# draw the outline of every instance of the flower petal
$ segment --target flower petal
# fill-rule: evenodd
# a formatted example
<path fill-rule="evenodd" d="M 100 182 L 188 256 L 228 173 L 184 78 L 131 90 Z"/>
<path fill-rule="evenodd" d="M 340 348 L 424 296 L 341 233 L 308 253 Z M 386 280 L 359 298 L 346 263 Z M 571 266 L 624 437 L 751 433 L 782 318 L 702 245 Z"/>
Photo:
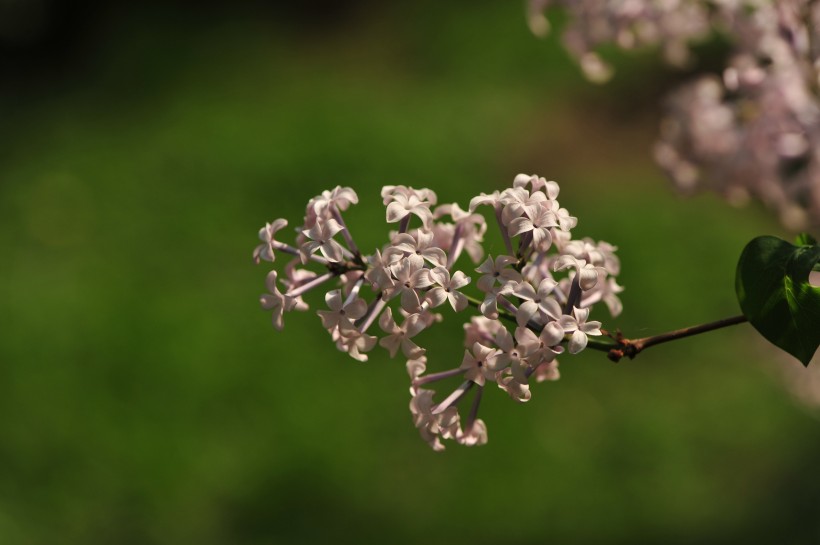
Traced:
<path fill-rule="evenodd" d="M 341 293 L 341 290 L 338 289 L 327 292 L 325 296 L 325 300 L 328 307 L 332 310 L 337 312 L 342 309 L 343 305 L 343 301 Z"/>
<path fill-rule="evenodd" d="M 436 267 L 429 271 L 429 276 L 432 282 L 436 283 L 445 288 L 450 284 L 450 273 L 446 268 L 442 267 Z"/>
<path fill-rule="evenodd" d="M 520 305 L 518 310 L 516 314 L 516 320 L 519 327 L 525 327 L 526 325 L 532 318 L 538 310 L 538 305 L 533 301 L 526 301 Z"/>
<path fill-rule="evenodd" d="M 435 308 L 443 304 L 448 298 L 448 294 L 442 287 L 436 287 L 427 292 L 425 299 L 430 302 L 431 308 Z"/>
<path fill-rule="evenodd" d="M 408 215 L 408 210 L 400 203 L 395 201 L 388 204 L 386 211 L 386 221 L 389 223 L 394 223 L 399 221 Z"/>
<path fill-rule="evenodd" d="M 401 305 L 404 310 L 411 313 L 414 313 L 418 311 L 420 303 L 418 295 L 414 289 L 406 289 L 408 288 L 402 290 L 401 297 Z"/>
<path fill-rule="evenodd" d="M 582 351 L 586 347 L 588 340 L 586 334 L 579 330 L 574 331 L 568 344 L 568 351 L 572 354 L 576 354 Z"/>
<path fill-rule="evenodd" d="M 565 331 L 557 321 L 552 321 L 545 325 L 540 335 L 540 339 L 546 345 L 551 347 L 559 344 L 564 337 Z"/>
<path fill-rule="evenodd" d="M 468 300 L 466 296 L 462 293 L 455 291 L 451 291 L 448 298 L 452 307 L 456 312 L 460 312 L 465 309 L 468 304 Z"/>

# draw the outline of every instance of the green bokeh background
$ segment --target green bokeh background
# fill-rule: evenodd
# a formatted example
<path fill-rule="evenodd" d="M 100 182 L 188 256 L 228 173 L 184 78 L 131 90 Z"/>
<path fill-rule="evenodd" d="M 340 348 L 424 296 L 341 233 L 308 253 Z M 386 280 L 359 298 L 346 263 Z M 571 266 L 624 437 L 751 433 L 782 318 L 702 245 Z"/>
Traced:
<path fill-rule="evenodd" d="M 598 308 L 604 326 L 643 336 L 739 313 L 733 294 L 734 267 L 744 243 L 758 234 L 783 234 L 762 208 L 731 209 L 712 194 L 680 199 L 649 159 L 662 90 L 682 75 L 664 70 L 651 52 L 620 60 L 617 79 L 603 88 L 585 82 L 554 36 L 541 42 L 528 34 L 522 5 L 503 1 L 363 4 L 321 23 L 248 8 L 129 8 L 112 15 L 81 63 L 0 92 L 0 249 L 0 543 L 9 544 L 572 543 L 817 543 L 820 538 L 820 424 L 783 389 L 776 368 L 800 364 L 780 357 L 746 325 L 655 348 L 616 366 L 596 351 L 562 359 L 562 380 L 536 386 L 531 403 L 516 405 L 500 391 L 487 391 L 480 413 L 489 426 L 489 445 L 434 453 L 419 439 L 410 419 L 405 366 L 379 349 L 363 365 L 336 351 L 314 313 L 287 314 L 285 331 L 277 333 L 258 304 L 268 267 L 252 265 L 258 227 L 280 216 L 298 225 L 307 199 L 338 184 L 355 187 L 362 202 L 347 214 L 348 224 L 363 249 L 382 245 L 387 231 L 378 192 L 384 183 L 431 187 L 445 203 L 506 187 L 518 172 L 536 172 L 561 183 L 561 203 L 580 219 L 576 233 L 619 245 L 625 313 L 614 321 Z M 460 363 L 462 317 L 445 311 L 445 323 L 423 335 L 433 371 Z"/>

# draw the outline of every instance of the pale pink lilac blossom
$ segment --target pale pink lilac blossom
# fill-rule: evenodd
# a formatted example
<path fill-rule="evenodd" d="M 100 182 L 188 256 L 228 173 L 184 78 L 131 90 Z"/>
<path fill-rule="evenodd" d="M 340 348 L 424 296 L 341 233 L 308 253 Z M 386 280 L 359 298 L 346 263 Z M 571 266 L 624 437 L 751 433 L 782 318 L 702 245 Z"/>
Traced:
<path fill-rule="evenodd" d="M 308 257 L 319 251 L 325 259 L 331 262 L 341 262 L 344 256 L 344 251 L 342 247 L 333 237 L 344 228 L 334 219 L 327 219 L 329 220 L 318 221 L 309 229 L 303 233 L 309 240 L 300 247 L 303 265 L 307 263 Z"/>
<path fill-rule="evenodd" d="M 572 311 L 572 315 L 562 315 L 558 323 L 563 329 L 565 333 L 571 333 L 571 338 L 568 345 L 568 350 L 570 354 L 576 354 L 583 350 L 588 343 L 588 335 L 598 336 L 602 335 L 600 328 L 602 322 L 594 321 L 587 321 L 589 314 L 589 309 L 581 309 L 575 306 Z"/>
<path fill-rule="evenodd" d="M 296 246 L 289 246 L 273 238 L 286 224 L 285 219 L 266 224 L 260 232 L 262 244 L 253 251 L 255 261 L 273 261 L 276 250 L 298 256 L 286 264 L 283 279 L 271 270 L 266 281 L 268 292 L 260 297 L 262 307 L 271 312 L 275 328 L 283 328 L 283 312 L 308 308 L 304 297 L 317 288 L 330 286 L 325 295 L 326 308 L 317 311 L 322 323 L 339 350 L 362 362 L 378 343 L 393 357 L 402 354 L 411 383 L 411 414 L 422 437 L 436 450 L 442 450 L 446 439 L 468 446 L 487 442 L 487 425 L 478 415 L 486 384 L 494 383 L 514 400 L 523 403 L 532 398 L 531 383 L 559 378 L 557 357 L 567 345 L 572 355 L 585 347 L 588 335 L 600 334 L 599 323 L 588 320 L 590 309 L 599 300 L 620 311 L 616 294 L 622 289 L 613 280 L 619 269 L 614 246 L 589 240 L 573 241 L 571 232 L 578 220 L 558 204 L 559 184 L 537 176 L 518 174 L 510 188 L 473 198 L 467 211 L 454 202 L 431 209 L 438 201 L 434 191 L 387 185 L 381 193 L 389 222 L 399 222 L 399 230 L 390 235 L 390 242 L 366 255 L 361 254 L 341 215 L 360 200 L 352 189 L 339 186 L 308 201 L 303 225 L 296 229 Z M 465 352 L 460 365 L 441 371 L 428 372 L 429 353 L 415 342 L 418 335 L 444 319 L 436 310 L 446 303 L 459 313 L 472 304 L 481 315 L 471 317 L 464 327 Z M 475 208 L 490 205 L 508 254 L 488 257 L 475 269 L 480 275 L 476 287 L 483 300 L 469 296 L 470 278 L 456 266 L 463 251 L 477 264 L 483 259 L 486 222 Z M 444 389 L 441 397 L 427 385 L 462 380 Z M 568 314 L 563 311 L 576 289 L 579 304 Z M 470 403 L 463 426 L 459 410 Z M 370 325 L 378 321 L 380 332 L 368 333 Z M 573 289 L 573 277 L 585 278 Z"/>
<path fill-rule="evenodd" d="M 425 350 L 412 341 L 411 339 L 426 328 L 426 324 L 420 314 L 412 314 L 405 319 L 401 326 L 398 326 L 393 318 L 391 309 L 387 308 L 380 318 L 379 323 L 382 330 L 389 335 L 379 340 L 379 344 L 389 351 L 391 358 L 395 356 L 399 349 L 410 360 L 417 360 L 424 355 Z"/>
<path fill-rule="evenodd" d="M 273 262 L 275 261 L 275 254 L 274 250 L 276 245 L 275 236 L 276 232 L 287 226 L 287 221 L 284 219 L 278 219 L 271 223 L 267 223 L 259 232 L 259 238 L 263 243 L 255 248 L 253 252 L 254 261 L 258 264 L 262 260 Z"/>
<path fill-rule="evenodd" d="M 433 287 L 427 292 L 426 299 L 431 302 L 432 307 L 438 307 L 446 301 L 449 302 L 454 311 L 459 312 L 465 309 L 468 303 L 466 296 L 457 290 L 462 288 L 469 284 L 470 280 L 462 271 L 458 271 L 451 277 L 450 272 L 444 267 L 438 266 L 430 271 L 429 275 L 430 279 L 433 283 Z"/>
<path fill-rule="evenodd" d="M 659 46 L 669 64 L 681 66 L 692 60 L 691 45 L 718 34 L 730 45 L 731 53 L 720 75 L 701 75 L 670 93 L 654 154 L 656 160 L 682 193 L 707 188 L 718 192 L 733 204 L 743 204 L 755 197 L 775 211 L 783 225 L 794 231 L 820 227 L 820 46 L 820 3 L 804 0 L 755 1 L 655 0 L 528 0 L 531 31 L 541 36 L 550 28 L 543 11 L 552 6 L 563 8 L 570 16 L 563 35 L 564 44 L 590 80 L 601 82 L 612 76 L 613 70 L 597 53 L 598 46 L 610 44 L 626 50 L 647 46 Z"/>

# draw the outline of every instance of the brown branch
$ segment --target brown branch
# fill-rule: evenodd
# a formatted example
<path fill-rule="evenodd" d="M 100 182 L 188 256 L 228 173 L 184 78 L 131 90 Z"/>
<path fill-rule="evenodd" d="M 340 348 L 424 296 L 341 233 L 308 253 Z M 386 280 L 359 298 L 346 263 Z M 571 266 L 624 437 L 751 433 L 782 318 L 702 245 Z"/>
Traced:
<path fill-rule="evenodd" d="M 624 357 L 632 359 L 643 350 L 652 346 L 714 330 L 746 322 L 748 321 L 746 317 L 742 315 L 738 315 L 733 317 L 669 332 L 649 337 L 633 340 L 623 338 L 622 334 L 619 332 L 614 336 L 617 346 L 608 350 L 608 358 L 616 363 Z"/>

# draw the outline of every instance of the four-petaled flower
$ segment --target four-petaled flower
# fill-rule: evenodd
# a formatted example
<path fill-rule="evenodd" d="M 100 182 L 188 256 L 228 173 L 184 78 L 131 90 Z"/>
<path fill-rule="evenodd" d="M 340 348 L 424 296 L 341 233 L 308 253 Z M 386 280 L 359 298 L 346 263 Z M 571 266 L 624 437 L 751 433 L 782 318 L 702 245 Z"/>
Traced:
<path fill-rule="evenodd" d="M 430 276 L 430 270 L 423 267 L 423 259 L 413 254 L 402 259 L 398 262 L 390 267 L 392 273 L 396 281 L 395 289 L 391 290 L 393 295 L 398 292 L 401 296 L 401 306 L 406 312 L 414 313 L 418 311 L 420 304 L 417 289 L 429 287 L 432 283 Z"/>
<path fill-rule="evenodd" d="M 505 391 L 513 399 L 522 403 L 530 400 L 532 395 L 529 386 L 528 382 L 520 382 L 510 374 L 499 372 L 496 378 L 499 388 Z"/>
<path fill-rule="evenodd" d="M 467 446 L 482 445 L 487 443 L 488 438 L 486 424 L 480 419 L 476 419 L 468 429 L 459 432 L 456 436 L 456 441 L 461 444 Z"/>
<path fill-rule="evenodd" d="M 517 217 L 509 222 L 508 235 L 513 236 L 529 233 L 532 238 L 532 245 L 541 252 L 547 250 L 552 243 L 552 237 L 550 229 L 559 225 L 555 214 L 545 207 L 541 206 L 530 216 Z"/>
<path fill-rule="evenodd" d="M 598 321 L 594 321 L 586 322 L 589 315 L 589 309 L 573 307 L 573 315 L 562 315 L 559 322 L 565 333 L 572 333 L 571 338 L 568 344 L 568 350 L 570 354 L 576 354 L 585 348 L 588 342 L 588 335 L 598 336 L 603 334 L 600 329 L 602 323 Z"/>
<path fill-rule="evenodd" d="M 522 382 L 526 382 L 525 372 L 528 367 L 529 349 L 528 345 L 522 345 L 517 343 L 507 329 L 503 327 L 496 335 L 494 340 L 498 348 L 497 354 L 487 363 L 492 370 L 498 372 L 509 368 L 516 377 Z"/>
<path fill-rule="evenodd" d="M 302 245 L 300 249 L 301 258 L 303 264 L 307 263 L 308 257 L 313 254 L 318 250 L 329 262 L 341 262 L 344 256 L 344 248 L 332 238 L 344 228 L 333 219 L 328 219 L 323 221 L 319 221 L 304 233 L 310 240 Z"/>
<path fill-rule="evenodd" d="M 352 204 L 358 204 L 358 197 L 353 188 L 337 186 L 331 191 L 323 191 L 320 197 L 314 199 L 313 208 L 317 215 L 323 215 L 328 208 L 333 207 L 338 211 L 345 211 Z"/>
<path fill-rule="evenodd" d="M 542 191 L 547 195 L 548 199 L 554 201 L 558 196 L 560 189 L 559 185 L 553 181 L 547 181 L 544 177 L 540 177 L 536 175 L 518 174 L 513 181 L 513 187 L 519 187 L 526 188 L 527 185 L 531 185 L 532 191 Z"/>
<path fill-rule="evenodd" d="M 321 310 L 317 311 L 321 319 L 324 328 L 330 330 L 338 327 L 340 329 L 352 329 L 354 321 L 364 316 L 367 310 L 367 304 L 363 299 L 356 297 L 349 302 L 345 302 L 341 290 L 336 289 L 327 293 L 325 297 L 326 303 L 331 310 Z"/>
<path fill-rule="evenodd" d="M 368 356 L 364 353 L 370 351 L 375 345 L 377 341 L 377 337 L 362 332 L 355 328 L 340 328 L 334 332 L 339 350 L 347 352 L 353 358 L 359 361 L 363 362 L 368 360 Z"/>
<path fill-rule="evenodd" d="M 445 265 L 447 258 L 445 252 L 440 248 L 433 244 L 434 236 L 433 232 L 426 232 L 418 228 L 414 233 L 403 233 L 397 234 L 390 249 L 391 251 L 397 250 L 409 255 L 417 255 L 434 266 L 441 266 Z"/>
<path fill-rule="evenodd" d="M 391 196 L 392 200 L 387 206 L 386 213 L 386 220 L 389 224 L 401 221 L 411 214 L 415 215 L 421 219 L 424 226 L 428 227 L 433 219 L 429 202 L 421 199 L 415 193 L 408 195 L 401 193 L 395 193 Z"/>
<path fill-rule="evenodd" d="M 401 255 L 396 253 L 387 253 L 383 254 L 377 249 L 374 254 L 365 258 L 369 267 L 365 274 L 365 278 L 378 290 L 386 290 L 391 288 L 396 284 L 391 273 L 390 267 L 401 259 Z"/>
<path fill-rule="evenodd" d="M 506 301 L 505 296 L 513 294 L 516 284 L 514 281 L 509 281 L 502 285 L 494 287 L 486 293 L 485 298 L 479 308 L 482 314 L 487 318 L 495 320 L 499 317 L 498 305 L 499 301 L 504 302 Z"/>
<path fill-rule="evenodd" d="M 535 218 L 541 210 L 545 210 L 548 197 L 541 191 L 528 192 L 524 187 L 515 187 L 505 191 L 502 195 L 504 204 L 504 208 L 502 214 L 502 221 L 508 226 L 514 219 L 525 215 L 531 218 Z"/>
<path fill-rule="evenodd" d="M 411 396 L 410 409 L 414 423 L 424 440 L 436 451 L 444 450 L 445 446 L 441 443 L 440 438 L 454 438 L 460 431 L 459 416 L 456 407 L 452 406 L 441 412 L 434 414 L 436 405 L 433 401 L 434 390 L 419 388 L 411 388 Z"/>
<path fill-rule="evenodd" d="M 263 243 L 255 248 L 253 252 L 253 259 L 258 264 L 262 260 L 273 262 L 275 261 L 274 244 L 274 236 L 276 232 L 287 226 L 287 220 L 279 218 L 272 223 L 267 223 L 259 232 L 259 238 Z"/>
<path fill-rule="evenodd" d="M 260 303 L 263 309 L 273 311 L 272 320 L 275 328 L 281 330 L 283 329 L 283 313 L 286 302 L 285 296 L 279 291 L 276 284 L 277 278 L 277 272 L 273 270 L 268 273 L 266 280 L 266 286 L 270 293 L 264 294 L 260 297 Z"/>
<path fill-rule="evenodd" d="M 379 326 L 389 335 L 380 339 L 379 344 L 388 350 L 391 357 L 395 357 L 400 347 L 405 356 L 410 360 L 417 360 L 423 356 L 426 351 L 415 343 L 410 339 L 425 329 L 426 324 L 420 314 L 413 314 L 407 317 L 401 326 L 398 326 L 393 318 L 391 309 L 387 308 L 385 312 L 379 319 Z"/>
<path fill-rule="evenodd" d="M 465 350 L 463 360 L 460 367 L 464 372 L 464 377 L 482 387 L 488 379 L 493 381 L 495 373 L 493 360 L 500 352 L 496 349 L 490 348 L 480 343 L 473 343 L 472 352 Z"/>
<path fill-rule="evenodd" d="M 520 273 L 510 266 L 514 264 L 519 260 L 513 257 L 504 255 L 498 255 L 494 261 L 491 255 L 475 270 L 483 274 L 476 284 L 477 288 L 483 292 L 490 292 L 495 284 L 504 284 L 510 281 L 519 282 L 523 279 Z"/>
<path fill-rule="evenodd" d="M 516 314 L 516 319 L 519 326 L 524 326 L 540 311 L 545 315 L 554 320 L 559 318 L 562 314 L 560 306 L 556 300 L 551 295 L 557 284 L 552 278 L 548 277 L 542 279 L 536 291 L 528 281 L 521 282 L 514 290 L 514 294 L 525 301 L 520 305 Z"/>
<path fill-rule="evenodd" d="M 570 268 L 575 268 L 577 272 L 577 276 L 580 287 L 585 291 L 594 288 L 598 281 L 600 275 L 606 275 L 606 271 L 605 267 L 595 266 L 587 262 L 583 259 L 577 259 L 571 255 L 562 255 L 556 261 L 554 265 L 554 270 L 557 271 Z"/>
<path fill-rule="evenodd" d="M 427 292 L 426 299 L 431 302 L 432 307 L 437 307 L 447 301 L 456 312 L 462 311 L 468 305 L 468 298 L 457 290 L 469 284 L 470 280 L 462 271 L 456 271 L 451 279 L 450 273 L 445 267 L 436 267 L 430 271 L 429 277 L 436 285 Z"/>

